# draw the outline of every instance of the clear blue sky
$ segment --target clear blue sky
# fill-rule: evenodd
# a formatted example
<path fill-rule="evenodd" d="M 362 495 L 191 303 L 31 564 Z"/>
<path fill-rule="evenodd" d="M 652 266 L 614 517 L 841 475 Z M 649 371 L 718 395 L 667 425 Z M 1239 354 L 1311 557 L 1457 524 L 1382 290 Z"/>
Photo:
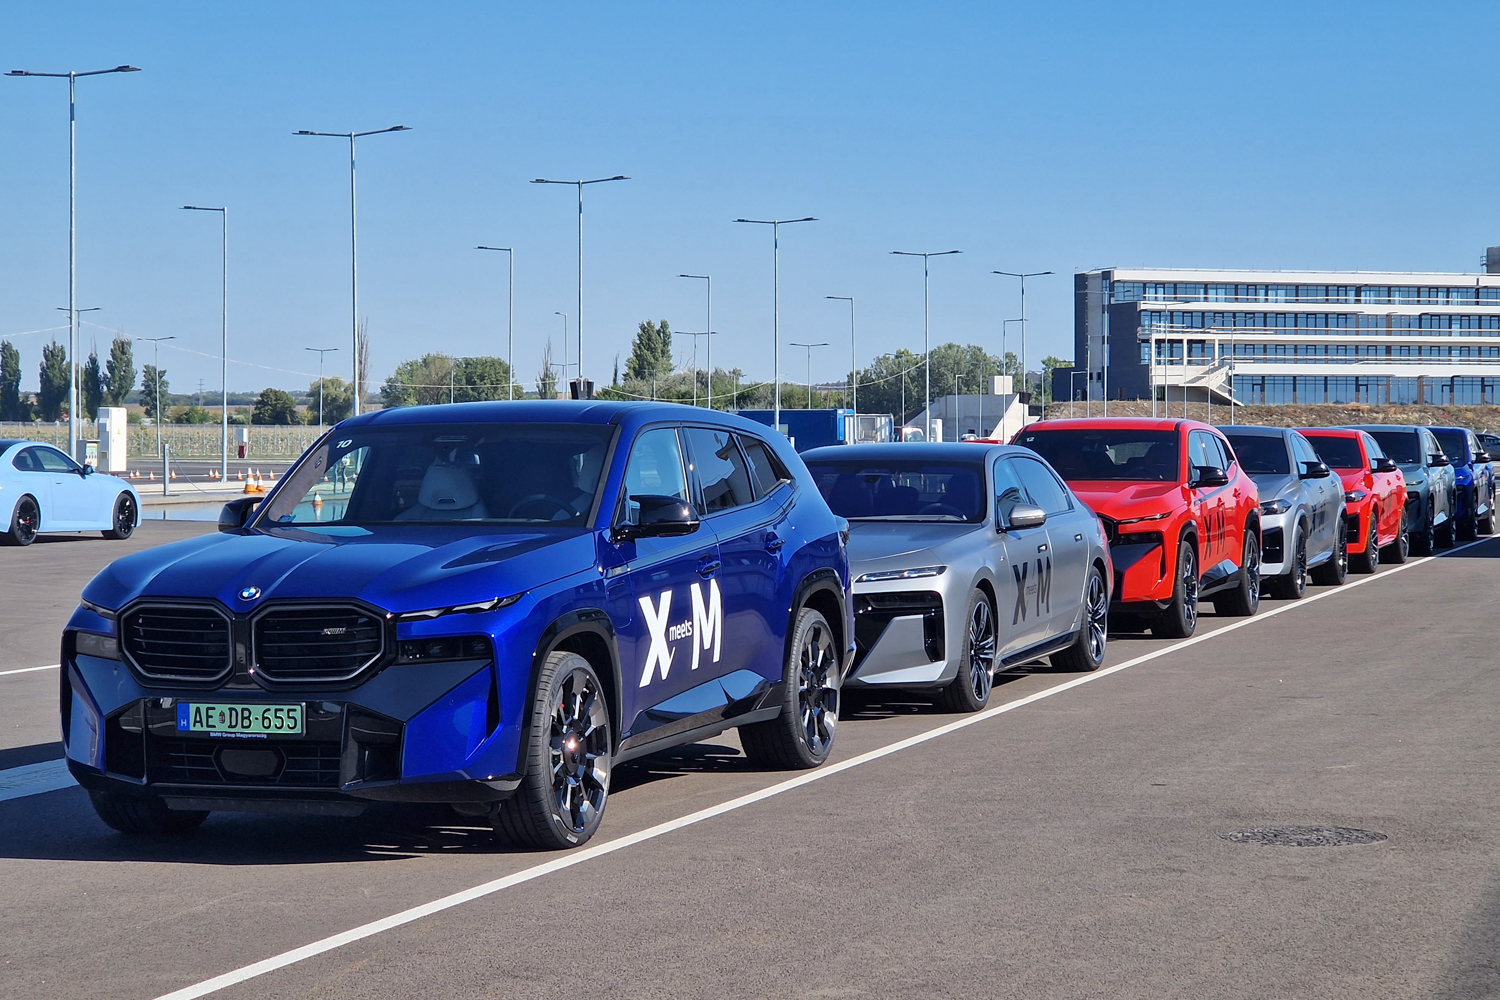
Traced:
<path fill-rule="evenodd" d="M 999 346 L 999 320 L 1019 314 L 1015 283 L 990 270 L 1056 270 L 1028 285 L 1033 357 L 1071 354 L 1072 271 L 1110 264 L 1473 271 L 1485 245 L 1500 242 L 1495 210 L 1495 7 L 1471 4 L 801 4 L 9 4 L 0 10 L 0 69 L 83 70 L 133 62 L 145 72 L 79 82 L 79 306 L 101 306 L 88 320 L 201 353 L 162 351 L 174 391 L 217 385 L 218 219 L 176 209 L 190 203 L 231 207 L 231 358 L 289 372 L 231 364 L 230 389 L 305 388 L 316 360 L 303 346 L 336 346 L 329 372 L 348 371 L 347 147 L 338 140 L 293 137 L 293 130 L 363 130 L 405 123 L 415 131 L 363 140 L 360 150 L 361 311 L 369 316 L 376 386 L 399 360 L 428 351 L 504 354 L 504 256 L 469 249 L 479 243 L 516 246 L 517 373 L 533 379 L 547 335 L 561 358 L 559 311 L 575 311 L 573 191 L 527 184 L 530 178 L 630 174 L 632 182 L 592 188 L 585 213 L 585 372 L 603 382 L 642 318 L 666 318 L 679 330 L 703 328 L 703 288 L 679 272 L 715 275 L 716 364 L 741 366 L 754 380 L 770 376 L 771 234 L 732 218 L 817 215 L 822 221 L 782 231 L 782 340 L 832 340 L 815 358 L 814 378 L 839 379 L 848 369 L 847 312 L 825 294 L 858 298 L 861 365 L 877 353 L 921 345 L 921 264 L 888 251 L 963 249 L 932 265 L 932 338 Z M 66 303 L 66 82 L 0 78 L 0 333 L 22 348 L 26 386 L 35 386 L 41 346 Z M 803 352 L 783 348 L 783 374 L 803 378 Z"/>

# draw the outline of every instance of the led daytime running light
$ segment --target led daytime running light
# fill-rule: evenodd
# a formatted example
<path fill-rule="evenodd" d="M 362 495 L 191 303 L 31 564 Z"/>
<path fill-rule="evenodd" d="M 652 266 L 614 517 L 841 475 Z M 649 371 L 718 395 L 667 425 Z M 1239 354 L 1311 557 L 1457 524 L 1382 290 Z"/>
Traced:
<path fill-rule="evenodd" d="M 470 614 L 486 612 L 509 606 L 517 602 L 523 594 L 519 593 L 506 597 L 496 598 L 485 601 L 404 613 L 397 616 L 398 621 L 428 620 L 452 614 Z"/>
<path fill-rule="evenodd" d="M 942 575 L 948 568 L 944 565 L 940 565 L 901 570 L 873 572 L 860 575 L 854 582 L 858 583 L 870 583 L 936 577 Z"/>
<path fill-rule="evenodd" d="M 1139 523 L 1164 519 L 1168 517 L 1170 513 L 1165 511 L 1156 514 L 1124 519 L 1120 519 L 1116 521 L 1116 525 L 1122 525 Z"/>

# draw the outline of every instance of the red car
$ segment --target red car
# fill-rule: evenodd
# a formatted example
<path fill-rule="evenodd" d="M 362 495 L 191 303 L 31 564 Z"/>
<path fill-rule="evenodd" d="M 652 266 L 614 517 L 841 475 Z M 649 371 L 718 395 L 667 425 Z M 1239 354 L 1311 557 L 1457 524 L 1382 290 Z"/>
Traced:
<path fill-rule="evenodd" d="M 1040 453 L 1105 523 L 1115 572 L 1114 610 L 1142 620 L 1157 635 L 1181 639 L 1194 634 L 1200 598 L 1211 597 L 1219 614 L 1245 616 L 1257 611 L 1260 588 L 1260 530 L 1258 488 L 1239 466 L 1229 442 L 1211 426 L 1195 421 L 1163 419 L 1068 419 L 1036 422 L 1022 429 L 1011 442 Z"/>
<path fill-rule="evenodd" d="M 1357 430 L 1313 428 L 1300 431 L 1313 445 L 1322 461 L 1339 472 L 1345 492 L 1347 549 L 1351 569 L 1364 573 L 1374 573 L 1383 553 L 1387 562 L 1404 563 L 1409 555 L 1409 540 L 1405 514 L 1406 487 L 1403 473 L 1392 459 L 1388 458 L 1370 434 Z"/>

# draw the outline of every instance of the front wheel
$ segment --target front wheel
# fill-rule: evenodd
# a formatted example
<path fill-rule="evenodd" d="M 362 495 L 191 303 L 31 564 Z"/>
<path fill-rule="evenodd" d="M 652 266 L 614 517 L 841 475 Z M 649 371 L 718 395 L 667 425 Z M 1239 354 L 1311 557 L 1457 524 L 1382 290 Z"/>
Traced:
<path fill-rule="evenodd" d="M 1340 527 L 1338 532 L 1332 557 L 1312 571 L 1312 577 L 1315 583 L 1322 586 L 1341 586 L 1347 577 L 1349 563 L 1345 533 L 1342 528 L 1342 518 L 1340 518 Z"/>
<path fill-rule="evenodd" d="M 114 830 L 130 835 L 152 835 L 185 834 L 199 827 L 209 815 L 208 811 L 182 811 L 170 809 L 160 798 L 130 796 L 101 792 L 90 792 L 90 800 L 99 818 Z"/>
<path fill-rule="evenodd" d="M 1369 527 L 1363 552 L 1357 554 L 1351 559 L 1353 571 L 1362 574 L 1373 574 L 1377 569 L 1381 558 L 1378 537 L 1377 510 L 1372 506 L 1367 515 L 1369 522 Z"/>
<path fill-rule="evenodd" d="M 129 539 L 136 526 L 136 504 L 133 496 L 129 492 L 120 494 L 115 503 L 112 515 L 112 527 L 102 533 L 106 539 L 117 540 Z"/>
<path fill-rule="evenodd" d="M 1445 549 L 1452 548 L 1456 543 L 1456 524 L 1454 516 L 1455 504 L 1453 494 L 1448 496 L 1447 517 L 1443 525 L 1436 530 L 1435 537 L 1438 548 Z"/>
<path fill-rule="evenodd" d="M 1179 539 L 1178 550 L 1178 564 L 1172 600 L 1168 607 L 1159 613 L 1152 625 L 1152 632 L 1161 638 L 1188 638 L 1194 633 L 1198 617 L 1199 587 L 1196 553 L 1187 538 Z"/>
<path fill-rule="evenodd" d="M 1436 549 L 1436 535 L 1433 523 L 1435 516 L 1435 510 L 1430 500 L 1426 512 L 1425 524 L 1422 529 L 1415 531 L 1408 530 L 1410 541 L 1410 552 L 1419 556 L 1431 556 Z"/>
<path fill-rule="evenodd" d="M 996 643 L 995 615 L 988 596 L 983 590 L 976 588 L 970 598 L 962 660 L 957 674 L 953 680 L 939 692 L 936 703 L 944 711 L 969 713 L 985 708 L 992 689 L 995 665 Z"/>
<path fill-rule="evenodd" d="M 26 495 L 17 500 L 9 529 L 0 534 L 0 544 L 19 546 L 29 545 L 36 539 L 40 525 L 40 513 L 38 504 L 33 497 Z"/>
<path fill-rule="evenodd" d="M 1407 514 L 1403 509 L 1401 517 L 1400 526 L 1397 538 L 1383 550 L 1381 555 L 1382 561 L 1393 564 L 1402 564 L 1408 561 L 1412 547 L 1412 541 Z"/>
<path fill-rule="evenodd" d="M 1307 539 L 1300 525 L 1296 528 L 1292 548 L 1291 567 L 1288 573 L 1272 578 L 1268 582 L 1272 595 L 1278 598 L 1288 600 L 1299 600 L 1305 595 L 1308 584 L 1308 570 Z"/>
<path fill-rule="evenodd" d="M 1457 528 L 1459 540 L 1468 541 L 1474 541 L 1479 535 L 1479 520 L 1477 512 L 1477 499 L 1478 493 L 1477 489 L 1466 492 L 1465 513 Z"/>
<path fill-rule="evenodd" d="M 837 725 L 842 678 L 842 663 L 832 629 L 820 613 L 810 608 L 802 608 L 796 617 L 784 671 L 781 712 L 775 719 L 739 726 L 741 742 L 747 757 L 758 766 L 779 769 L 806 769 L 820 766 L 830 754 Z"/>
<path fill-rule="evenodd" d="M 1083 625 L 1075 642 L 1063 651 L 1052 655 L 1051 660 L 1054 666 L 1072 672 L 1090 672 L 1098 669 L 1102 664 L 1107 647 L 1109 598 L 1103 574 L 1097 566 L 1091 566 L 1084 594 Z"/>
<path fill-rule="evenodd" d="M 512 843 L 544 849 L 565 849 L 586 843 L 598 829 L 607 803 L 612 759 L 611 725 L 603 686 L 589 661 L 570 651 L 552 651 L 544 661 L 533 697 L 525 746 L 526 774 L 513 796 L 503 803 L 495 820 L 495 830 Z"/>
<path fill-rule="evenodd" d="M 1222 597 L 1215 599 L 1215 608 L 1221 614 L 1236 617 L 1246 617 L 1254 615 L 1258 609 L 1261 582 L 1260 573 L 1260 548 L 1258 534 L 1247 525 L 1244 533 L 1245 539 L 1240 566 L 1240 579 L 1237 585 Z"/>

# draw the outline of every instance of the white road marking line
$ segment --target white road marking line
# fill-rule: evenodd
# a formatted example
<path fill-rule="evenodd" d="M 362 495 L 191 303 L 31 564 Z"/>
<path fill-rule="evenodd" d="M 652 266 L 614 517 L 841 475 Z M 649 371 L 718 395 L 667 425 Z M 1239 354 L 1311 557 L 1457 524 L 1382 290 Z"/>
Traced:
<path fill-rule="evenodd" d="M 483 897 L 665 835 L 810 784 L 954 732 L 1199 643 L 1316 602 L 1442 557 L 1423 557 L 1230 624 L 1063 683 L 800 776 L 605 843 L 581 849 L 562 857 L 379 919 L 162 996 L 156 1000 L 193 1000 Z M 1448 555 L 1493 539 L 1483 539 L 1450 549 Z"/>
<path fill-rule="evenodd" d="M 0 772 L 0 802 L 53 791 L 73 786 L 76 782 L 68 770 L 65 760 L 57 759 L 7 769 Z"/>
<path fill-rule="evenodd" d="M 39 671 L 59 669 L 59 664 L 48 665 L 0 671 L 0 676 L 5 676 L 35 672 Z"/>

